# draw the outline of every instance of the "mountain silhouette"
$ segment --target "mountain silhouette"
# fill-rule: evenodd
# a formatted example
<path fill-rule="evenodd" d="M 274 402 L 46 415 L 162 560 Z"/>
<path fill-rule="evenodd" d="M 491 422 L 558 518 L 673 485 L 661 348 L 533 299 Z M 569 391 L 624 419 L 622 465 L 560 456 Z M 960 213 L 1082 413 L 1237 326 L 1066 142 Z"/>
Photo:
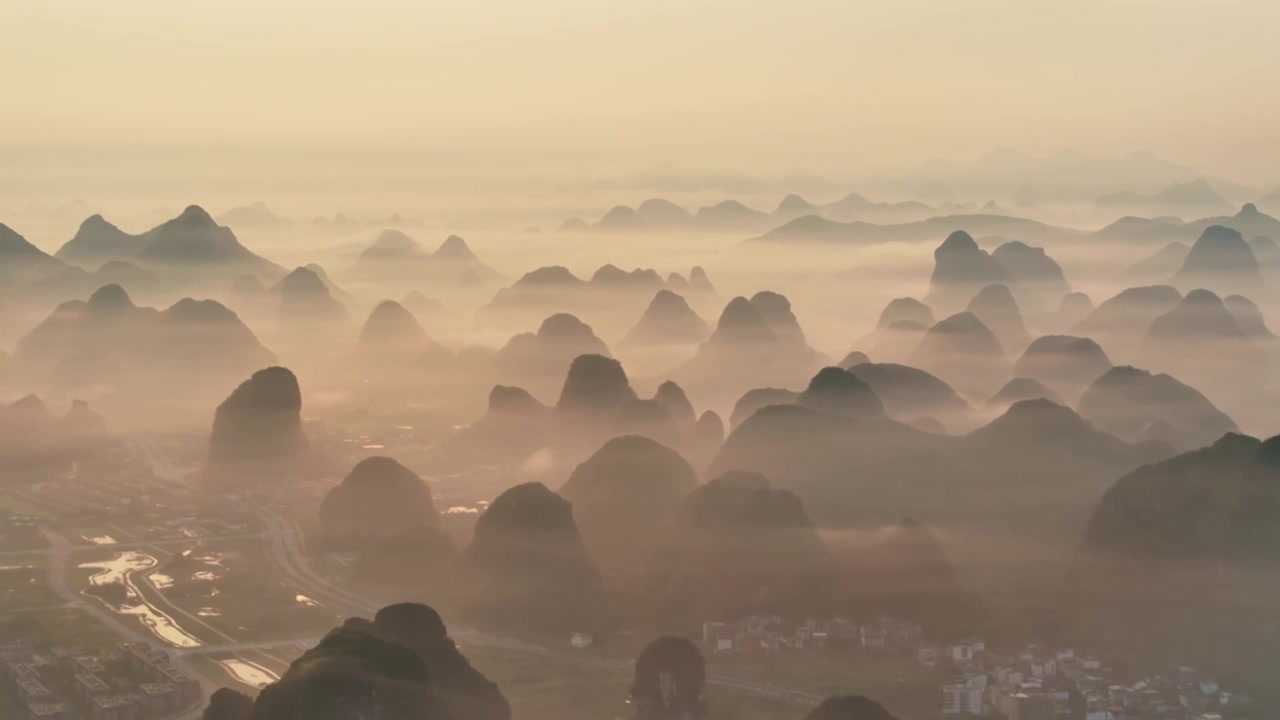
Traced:
<path fill-rule="evenodd" d="M 699 417 L 693 429 L 695 452 L 691 453 L 694 457 L 699 468 L 704 468 L 709 461 L 720 448 L 725 438 L 725 425 L 720 415 L 711 410 L 706 410 Z"/>
<path fill-rule="evenodd" d="M 301 394 L 296 376 L 285 367 L 271 367 L 255 373 L 232 392 L 216 410 L 210 437 L 206 470 L 210 482 L 219 487 L 238 489 L 258 485 L 282 485 L 292 471 L 299 454 L 308 444 L 301 425 Z"/>
<path fill-rule="evenodd" d="M 856 345 L 865 348 L 867 356 L 881 362 L 905 363 L 918 346 L 934 322 L 927 324 L 910 320 L 896 320 L 876 329 L 870 334 L 857 341 Z"/>
<path fill-rule="evenodd" d="M 369 629 L 377 636 L 413 650 L 426 664 L 434 698 L 443 706 L 441 716 L 479 720 L 510 720 L 511 710 L 508 702 L 497 685 L 476 670 L 458 649 L 439 614 L 431 607 L 418 603 L 398 603 L 384 607 L 377 612 Z"/>
<path fill-rule="evenodd" d="M 749 300 L 759 313 L 765 324 L 772 332 L 786 351 L 800 355 L 816 355 L 808 345 L 805 336 L 787 298 L 780 294 L 770 291 L 759 291 Z"/>
<path fill-rule="evenodd" d="M 474 254 L 463 238 L 456 235 L 449 235 L 435 251 L 429 251 L 416 239 L 398 230 L 386 229 L 381 232 L 367 248 L 363 249 L 349 271 L 351 275 L 367 280 L 391 282 L 399 284 L 430 282 L 448 285 L 471 285 L 492 283 L 501 279 L 501 275 Z"/>
<path fill-rule="evenodd" d="M 427 664 L 414 651 L 396 642 L 385 640 L 370 632 L 345 626 L 329 632 L 318 644 L 293 661 L 279 680 L 264 688 L 254 701 L 253 718 L 269 718 L 281 720 L 301 720 L 320 717 L 349 720 L 383 714 L 414 720 L 430 720 L 442 716 L 432 699 Z"/>
<path fill-rule="evenodd" d="M 27 291 L 33 296 L 45 296 L 60 300 L 65 297 L 86 295 L 106 285 L 119 285 L 133 293 L 149 293 L 157 289 L 161 282 L 160 275 L 128 261 L 112 260 L 103 263 L 96 271 L 89 272 L 75 265 L 66 265 L 59 272 L 27 285 Z"/>
<path fill-rule="evenodd" d="M 866 382 L 884 404 L 889 416 L 899 420 L 907 421 L 923 415 L 935 416 L 945 416 L 966 411 L 969 405 L 947 383 L 925 371 L 913 367 L 891 363 L 877 363 L 865 362 L 848 368 L 848 372 Z"/>
<path fill-rule="evenodd" d="M 78 462 L 90 462 L 118 456 L 125 448 L 105 417 L 94 410 L 83 400 L 73 400 L 65 414 L 55 415 L 37 395 L 31 394 L 7 404 L 0 402 L 0 470 L 14 481 L 37 481 Z"/>
<path fill-rule="evenodd" d="M 799 399 L 799 392 L 778 388 L 756 388 L 749 391 L 739 398 L 733 408 L 730 420 L 731 427 L 736 427 L 749 418 L 762 408 L 774 405 L 790 405 L 797 404 Z"/>
<path fill-rule="evenodd" d="M 1125 217 L 1091 234 L 1089 238 L 1094 241 L 1114 242 L 1135 242 L 1166 245 L 1171 242 L 1179 242 L 1189 245 L 1195 241 L 1211 226 L 1222 226 L 1236 231 L 1246 238 L 1268 237 L 1273 239 L 1280 236 L 1280 220 L 1259 210 L 1255 204 L 1244 204 L 1234 215 L 1214 215 L 1185 223 L 1180 218 L 1164 216 L 1148 218 L 1136 217 Z"/>
<path fill-rule="evenodd" d="M 613 264 L 605 264 L 597 269 L 587 280 L 580 279 L 564 266 L 545 266 L 527 273 L 510 286 L 500 289 L 488 304 L 481 309 L 482 317 L 499 319 L 513 315 L 526 315 L 544 310 L 560 312 L 570 311 L 603 322 L 619 315 L 640 314 L 646 304 L 651 303 L 655 293 L 665 288 L 670 283 L 652 268 L 634 268 L 628 271 Z M 668 288 L 687 294 L 693 292 L 693 284 L 687 281 L 678 288 Z"/>
<path fill-rule="evenodd" d="M 908 359 L 908 364 L 930 372 L 964 394 L 974 397 L 987 397 L 1008 378 L 1009 364 L 999 340 L 976 315 L 970 312 L 962 312 L 944 319 L 930 328 Z"/>
<path fill-rule="evenodd" d="M 698 484 L 693 468 L 679 453 L 648 438 L 631 435 L 610 439 L 585 461 L 575 468 L 559 492 L 573 504 L 578 523 L 588 547 L 607 573 L 625 575 L 628 568 L 638 568 L 649 547 L 658 537 L 657 530 L 677 509 L 683 497 Z"/>
<path fill-rule="evenodd" d="M 983 287 L 969 302 L 966 311 L 974 315 L 995 334 L 1004 349 L 1012 354 L 1020 353 L 1027 345 L 1030 339 L 1019 306 L 1008 286 L 1001 284 L 994 284 Z"/>
<path fill-rule="evenodd" d="M 701 229 L 721 231 L 742 231 L 759 229 L 771 220 L 768 214 L 748 207 L 736 200 L 725 200 L 715 205 L 699 208 L 694 215 L 695 225 Z"/>
<path fill-rule="evenodd" d="M 1136 193 L 1120 193 L 1105 195 L 1098 198 L 1097 203 L 1099 207 L 1147 211 L 1177 215 L 1215 212 L 1231 208 L 1230 204 L 1202 177 L 1185 182 L 1176 182 L 1151 195 L 1144 195 Z"/>
<path fill-rule="evenodd" d="M 499 379 L 505 382 L 518 381 L 531 387 L 550 392 L 559 386 L 566 370 L 577 357 L 584 355 L 610 356 L 610 351 L 603 341 L 598 338 L 590 327 L 573 315 L 559 312 L 544 319 L 536 333 L 522 333 L 514 336 L 492 356 L 490 361 Z"/>
<path fill-rule="evenodd" d="M 1251 404 L 1259 388 L 1266 384 L 1268 361 L 1263 349 L 1239 328 L 1234 316 L 1221 299 L 1211 291 L 1198 289 L 1190 292 L 1170 311 L 1153 320 L 1143 340 L 1142 355 L 1146 365 L 1164 370 L 1200 389 L 1207 394 L 1236 408 Z M 1232 358 L 1229 366 L 1222 364 L 1223 357 Z"/>
<path fill-rule="evenodd" d="M 1071 330 L 1072 334 L 1091 338 L 1107 349 L 1113 361 L 1135 360 L 1143 338 L 1146 334 L 1152 321 L 1171 310 L 1183 299 L 1177 289 L 1167 285 L 1155 285 L 1129 288 L 1102 302 L 1084 319 Z"/>
<path fill-rule="evenodd" d="M 48 277 L 61 270 L 65 265 L 60 260 L 45 253 L 9 227 L 0 222 L 0 282 L 23 283 Z"/>
<path fill-rule="evenodd" d="M 808 344 L 786 298 L 779 294 L 765 291 L 757 294 L 750 300 L 740 296 L 733 299 L 725 307 L 711 336 L 701 345 L 693 358 L 676 372 L 680 380 L 721 398 L 736 396 L 744 386 L 800 384 L 810 378 L 821 358 Z M 732 366 L 737 371 L 728 377 L 723 370 Z"/>
<path fill-rule="evenodd" d="M 658 291 L 637 323 L 625 336 L 623 343 L 630 345 L 680 345 L 701 343 L 709 337 L 711 330 L 708 324 L 691 309 L 683 297 L 669 290 L 664 289 Z"/>
<path fill-rule="evenodd" d="M 218 217 L 218 222 L 225 225 L 232 226 L 260 228 L 280 227 L 290 225 L 291 221 L 275 213 L 261 200 L 247 206 L 237 206 L 229 209 Z"/>
<path fill-rule="evenodd" d="M 708 471 L 713 476 L 734 470 L 757 472 L 770 478 L 775 487 L 795 491 L 820 526 L 837 527 L 893 523 L 905 516 L 953 529 L 992 527 L 995 522 L 1019 542 L 1036 541 L 1044 551 L 1039 562 L 1055 561 L 1060 571 L 1074 550 L 1087 515 L 1111 478 L 1164 455 L 1164 447 L 1131 444 L 1093 428 L 1071 410 L 1039 401 L 1017 403 L 989 424 L 960 437 L 924 432 L 893 421 L 860 419 L 830 414 L 793 404 L 773 404 L 757 410 L 732 430 Z M 991 556 L 963 543 L 953 548 L 966 567 L 990 567 Z M 963 494 L 950 491 L 963 486 Z"/>
<path fill-rule="evenodd" d="M 215 301 L 185 298 L 163 311 L 136 306 L 120 285 L 106 285 L 99 289 L 86 301 L 70 301 L 63 304 L 18 341 L 13 360 L 13 371 L 21 376 L 77 386 L 111 382 L 122 386 L 145 385 L 149 390 L 179 382 L 188 388 L 194 378 L 235 377 L 275 360 L 236 314 Z"/>
<path fill-rule="evenodd" d="M 636 268 L 629 272 L 623 270 L 612 264 L 607 264 L 597 269 L 588 282 L 592 286 L 602 289 L 640 289 L 649 290 L 661 287 L 664 281 L 658 273 L 652 269 Z"/>
<path fill-rule="evenodd" d="M 1013 371 L 1016 376 L 1032 379 L 1072 396 L 1076 395 L 1085 387 L 1112 368 L 1112 363 L 1104 349 L 1090 338 L 1066 335 L 1045 335 L 1032 341 L 1016 362 Z"/>
<path fill-rule="evenodd" d="M 572 233 L 589 231 L 590 227 L 586 221 L 580 218 L 569 218 L 563 221 L 556 232 L 565 233 Z"/>
<path fill-rule="evenodd" d="M 1166 244 L 1175 238 L 1188 243 L 1195 239 L 1195 234 L 1188 238 L 1192 231 L 1182 219 L 1170 216 L 1140 217 L 1130 215 L 1121 218 L 1094 232 L 1089 236 L 1091 240 L 1105 242 L 1125 242 L 1151 244 Z"/>
<path fill-rule="evenodd" d="M 1249 240 L 1249 246 L 1262 269 L 1269 271 L 1274 270 L 1280 262 L 1280 247 L 1271 237 L 1259 236 Z"/>
<path fill-rule="evenodd" d="M 828 697 L 804 717 L 804 720 L 897 720 L 897 717 L 884 708 L 881 704 L 864 696 L 856 695 L 841 695 Z"/>
<path fill-rule="evenodd" d="M 1019 402 L 1031 400 L 1043 400 L 1056 404 L 1061 404 L 1062 400 L 1056 393 L 1039 380 L 1025 377 L 1014 377 L 986 402 L 990 406 L 1001 408 L 1007 408 Z"/>
<path fill-rule="evenodd" d="M 861 364 L 871 362 L 870 358 L 867 354 L 860 351 L 855 350 L 848 353 L 840 362 L 838 366 L 848 371 L 855 366 Z"/>
<path fill-rule="evenodd" d="M 655 552 L 646 586 L 657 622 L 674 627 L 701 622 L 705 618 L 738 618 L 756 614 L 782 613 L 788 615 L 823 611 L 829 607 L 836 573 L 829 551 L 796 494 L 774 488 L 762 474 L 732 471 L 692 490 L 682 503 L 667 537 Z"/>
<path fill-rule="evenodd" d="M 897 322 L 905 321 L 919 324 L 925 327 L 933 326 L 935 320 L 932 310 L 928 305 L 912 297 L 900 297 L 890 301 L 882 311 L 876 325 L 877 329 L 883 329 Z"/>
<path fill-rule="evenodd" d="M 1251 248 L 1238 231 L 1227 227 L 1215 225 L 1207 228 L 1188 252 L 1178 272 L 1174 275 L 1172 283 L 1185 290 L 1196 288 L 1227 290 L 1258 291 L 1263 283 L 1259 266 Z"/>
<path fill-rule="evenodd" d="M 435 525 L 438 521 L 430 490 L 418 475 L 390 457 L 374 456 L 362 460 L 354 466 L 345 478 L 325 495 L 319 510 L 323 531 L 330 541 L 346 547 L 367 547 L 385 539 L 399 537 L 421 526 Z"/>
<path fill-rule="evenodd" d="M 1095 307 L 1090 296 L 1082 292 L 1075 291 L 1063 296 L 1059 305 L 1057 312 L 1050 321 L 1058 330 L 1065 331 L 1076 326 L 1092 313 Z"/>
<path fill-rule="evenodd" d="M 624 205 L 620 205 L 612 208 L 603 215 L 597 222 L 592 225 L 592 229 L 607 232 L 623 232 L 639 230 L 646 228 L 648 224 L 635 209 Z"/>
<path fill-rule="evenodd" d="M 691 268 L 689 279 L 689 283 L 691 291 L 715 295 L 716 290 L 709 278 L 708 274 L 702 266 L 695 266 Z"/>
<path fill-rule="evenodd" d="M 1187 224 L 1186 229 L 1188 241 L 1193 240 L 1210 227 L 1215 225 L 1224 226 L 1237 231 L 1245 238 L 1267 237 L 1274 238 L 1280 237 L 1280 219 L 1259 210 L 1254 203 L 1246 203 L 1233 215 L 1223 215 L 1204 218 Z"/>
<path fill-rule="evenodd" d="M 203 208 L 193 205 L 187 207 L 179 216 L 143 233 L 141 247 L 133 257 L 140 263 L 162 266 L 184 266 L 189 269 L 218 270 L 240 273 L 259 273 L 276 277 L 284 272 L 281 267 L 253 253 L 242 245 L 229 228 L 217 224 Z"/>
<path fill-rule="evenodd" d="M 974 618 L 973 602 L 959 587 L 953 568 L 942 546 L 928 526 L 913 519 L 905 519 L 888 528 L 868 551 L 863 603 L 922 623 L 933 632 L 945 636 L 961 632 Z"/>
<path fill-rule="evenodd" d="M 693 220 L 693 215 L 687 210 L 665 199 L 659 198 L 651 198 L 641 203 L 637 208 L 638 215 L 650 226 L 661 228 L 684 227 L 690 224 Z"/>
<path fill-rule="evenodd" d="M 135 256 L 146 244 L 144 236 L 132 235 L 123 231 L 99 214 L 94 214 L 83 221 L 72 239 L 67 242 L 55 253 L 55 257 L 70 263 L 86 268 L 95 268 L 110 260 L 127 260 Z"/>
<path fill-rule="evenodd" d="M 391 300 L 384 300 L 377 305 L 365 321 L 359 334 L 359 344 L 375 349 L 397 349 L 422 350 L 432 341 L 412 313 L 399 303 Z"/>
<path fill-rule="evenodd" d="M 1007 282 L 1008 273 L 998 260 L 980 248 L 970 235 L 963 231 L 955 231 L 934 251 L 935 265 L 931 278 L 928 302 L 932 307 L 953 308 L 967 301 L 983 288 L 989 285 Z"/>
<path fill-rule="evenodd" d="M 796 194 L 787 194 L 780 202 L 772 214 L 778 218 L 793 218 L 808 215 L 820 214 L 818 209 L 802 197 Z"/>
<path fill-rule="evenodd" d="M 1261 311 L 1257 305 L 1247 297 L 1236 294 L 1223 298 L 1224 305 L 1235 321 L 1237 328 L 1247 337 L 1257 341 L 1268 342 L 1275 337 L 1268 327 Z"/>
<path fill-rule="evenodd" d="M 292 323 L 344 323 L 350 320 L 347 308 L 336 298 L 318 273 L 308 267 L 298 267 L 283 278 L 276 289 L 279 295 L 279 312 L 282 320 Z"/>
<path fill-rule="evenodd" d="M 433 447 L 431 455 L 432 466 L 446 472 L 455 472 L 481 464 L 517 466 L 552 443 L 554 432 L 551 409 L 545 406 L 523 388 L 495 385 L 489 394 L 486 412 L 482 417 L 443 442 Z"/>
<path fill-rule="evenodd" d="M 1235 422 L 1222 412 L 1199 391 L 1167 374 L 1156 374 L 1129 366 L 1116 366 L 1091 383 L 1081 397 L 1078 406 L 1080 414 L 1099 428 L 1123 438 L 1139 439 L 1156 423 L 1169 425 L 1180 449 L 1199 447 L 1211 442 L 1225 433 L 1237 431 Z"/>
<path fill-rule="evenodd" d="M 1126 637 L 1149 643 L 1155 653 L 1186 646 L 1186 656 L 1197 663 L 1211 661 L 1246 678 L 1249 667 L 1272 652 L 1275 642 L 1266 620 L 1276 612 L 1270 594 L 1257 591 L 1261 570 L 1273 566 L 1280 548 L 1274 533 L 1280 510 L 1275 489 L 1280 476 L 1280 439 L 1261 440 L 1229 432 L 1208 445 L 1122 475 L 1100 499 L 1084 532 L 1079 554 L 1068 579 L 1074 587 L 1109 587 L 1106 597 L 1076 592 L 1069 597 L 1078 626 L 1096 623 L 1103 628 L 1125 627 Z M 1155 616 L 1169 607 L 1170 597 L 1177 597 L 1179 637 L 1170 639 Z"/>
<path fill-rule="evenodd" d="M 671 412 L 666 405 L 655 399 L 634 398 L 623 402 L 618 408 L 612 429 L 613 435 L 641 435 L 672 447 L 679 447 L 683 438 Z"/>
<path fill-rule="evenodd" d="M 885 416 L 885 406 L 869 384 L 856 374 L 837 367 L 828 367 L 819 371 L 811 380 L 807 388 L 797 396 L 796 402 L 807 407 L 830 413 L 854 417 L 881 418 Z"/>
<path fill-rule="evenodd" d="M 706 679 L 705 661 L 699 648 L 688 639 L 672 636 L 663 636 L 649 643 L 636 659 L 634 675 L 630 691 L 629 703 L 634 707 L 636 720 L 698 720 L 709 716 L 705 697 Z"/>
<path fill-rule="evenodd" d="M 518 633 L 534 633 L 567 637 L 570 632 L 602 633 L 610 623 L 610 610 L 599 572 L 582 542 L 571 503 L 537 482 L 517 485 L 500 494 L 478 519 L 472 541 L 461 557 L 460 598 L 464 614 L 472 621 Z"/>
<path fill-rule="evenodd" d="M 209 702 L 202 715 L 202 720 L 251 720 L 254 706 L 254 699 L 242 693 L 223 687 L 213 692 L 209 698 Z"/>
<path fill-rule="evenodd" d="M 1041 248 L 1028 245 L 1018 241 L 1011 241 L 1002 244 L 993 251 L 992 256 L 1006 271 L 1010 288 L 1023 306 L 1033 310 L 1049 309 L 1071 290 L 1061 266 Z"/>
<path fill-rule="evenodd" d="M 570 456 L 589 453 L 602 441 L 612 436 L 623 406 L 637 397 L 620 362 L 600 355 L 584 354 L 574 359 L 568 369 L 554 412 L 561 429 L 563 444 L 562 450 Z"/>
<path fill-rule="evenodd" d="M 957 213 L 892 224 L 878 224 L 862 221 L 840 222 L 813 215 L 805 215 L 789 221 L 751 240 L 755 242 L 784 243 L 832 243 L 859 246 L 867 246 L 889 242 L 930 242 L 948 233 L 964 230 L 979 236 L 1018 237 L 1027 242 L 1047 244 L 1078 239 L 1083 234 L 1078 231 L 1046 224 L 1038 221 L 1000 214 L 983 213 L 973 214 L 973 206 L 969 205 Z M 983 284 L 1006 279 L 987 278 Z"/>
<path fill-rule="evenodd" d="M 436 610 L 418 603 L 402 603 L 381 608 L 372 620 L 351 617 L 291 663 L 279 680 L 263 689 L 254 702 L 251 717 L 278 720 L 311 720 L 322 717 L 334 720 L 353 720 L 369 717 L 392 717 L 402 720 L 440 720 L 465 717 L 474 720 L 510 720 L 512 709 L 498 687 L 473 668 L 457 647 Z M 236 708 L 243 703 L 224 696 L 218 709 Z"/>
<path fill-rule="evenodd" d="M 1264 443 L 1250 437 L 1228 432 L 1212 444 L 1136 470 L 1119 479 L 1099 503 L 1084 535 L 1085 550 L 1147 559 L 1208 557 L 1220 561 L 1275 557 L 1274 522 L 1280 518 L 1273 485 L 1280 476 L 1275 450 L 1280 444 L 1275 438 Z"/>
<path fill-rule="evenodd" d="M 653 399 L 667 409 L 675 423 L 686 428 L 693 425 L 697 419 L 694 407 L 683 389 L 676 382 L 667 380 L 658 386 Z"/>
<path fill-rule="evenodd" d="M 1130 266 L 1128 274 L 1141 280 L 1148 281 L 1165 281 L 1173 277 L 1183 266 L 1190 251 L 1190 246 L 1180 242 L 1170 242 L 1159 250 Z"/>

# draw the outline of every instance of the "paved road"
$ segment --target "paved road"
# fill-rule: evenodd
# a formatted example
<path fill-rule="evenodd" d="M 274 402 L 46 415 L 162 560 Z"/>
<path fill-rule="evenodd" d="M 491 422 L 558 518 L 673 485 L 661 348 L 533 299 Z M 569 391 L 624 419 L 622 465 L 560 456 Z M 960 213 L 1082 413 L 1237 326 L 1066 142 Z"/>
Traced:
<path fill-rule="evenodd" d="M 315 598 L 356 614 L 372 615 L 381 605 L 336 586 L 310 569 L 302 544 L 301 534 L 296 524 L 272 511 L 262 510 L 261 515 L 267 531 L 265 536 L 274 560 L 285 576 Z M 153 639 L 124 623 L 116 616 L 70 589 L 66 583 L 69 554 L 80 548 L 71 544 L 64 537 L 46 529 L 45 533 L 50 541 L 48 570 L 50 584 L 68 605 L 84 611 L 130 641 L 152 643 Z M 469 628 L 459 627 L 450 632 L 459 643 L 500 648 L 581 666 L 608 669 L 623 673 L 629 673 L 633 665 L 629 660 L 586 656 L 559 651 L 514 639 L 492 635 Z M 206 697 L 218 687 L 188 664 L 184 658 L 216 654 L 315 645 L 320 637 L 294 639 L 208 645 L 192 648 L 166 648 L 172 657 L 174 665 L 198 680 Z M 708 683 L 734 691 L 802 705 L 816 705 L 822 698 L 810 693 L 765 685 L 720 675 L 708 675 Z M 171 720 L 196 720 L 204 712 L 202 702 Z M 118 549 L 122 545 L 102 546 Z"/>
<path fill-rule="evenodd" d="M 124 623 L 116 616 L 68 588 L 66 582 L 68 557 L 73 550 L 97 547 L 114 550 L 137 547 L 232 539 L 265 538 L 273 558 L 283 575 L 314 598 L 340 611 L 345 610 L 354 615 L 373 615 L 381 605 L 335 585 L 311 569 L 304 549 L 301 532 L 295 523 L 269 508 L 259 511 L 266 533 L 119 543 L 99 546 L 74 546 L 64 537 L 46 529 L 51 546 L 45 550 L 5 553 L 0 555 L 48 554 L 49 583 L 66 603 L 86 612 L 131 641 L 151 643 L 153 639 Z M 631 660 L 594 657 L 560 651 L 463 627 L 455 627 L 450 634 L 461 643 L 499 648 L 585 667 L 594 667 L 629 673 L 632 667 Z M 320 638 L 203 645 L 195 648 L 168 648 L 175 666 L 198 680 L 206 697 L 218 688 L 209 679 L 189 665 L 184 658 L 217 653 L 228 653 L 315 644 Z M 809 706 L 816 705 L 823 698 L 811 693 L 752 682 L 722 675 L 708 675 L 708 683 L 734 691 Z M 203 702 L 171 720 L 196 720 L 203 712 Z M 147 448 L 153 466 L 160 465 L 158 448 Z M 156 473 L 162 477 L 179 473 Z"/>
<path fill-rule="evenodd" d="M 254 642 L 233 643 L 216 645 L 203 645 L 199 647 L 170 650 L 172 654 L 183 656 L 198 656 L 223 653 L 231 653 L 275 649 L 284 649 L 300 647 L 312 647 L 319 643 L 320 637 L 303 638 Z"/>
<path fill-rule="evenodd" d="M 49 585 L 63 599 L 66 604 L 86 613 L 110 628 L 123 638 L 138 643 L 152 644 L 155 639 L 121 621 L 118 616 L 87 600 L 68 586 L 66 582 L 70 553 L 78 548 L 74 546 L 62 536 L 47 528 L 41 528 L 50 544 L 47 568 Z M 171 662 L 175 667 L 198 681 L 205 697 L 219 688 L 180 657 L 174 656 Z M 177 716 L 174 720 L 187 720 L 201 717 L 203 710 L 203 700 L 193 708 Z"/>

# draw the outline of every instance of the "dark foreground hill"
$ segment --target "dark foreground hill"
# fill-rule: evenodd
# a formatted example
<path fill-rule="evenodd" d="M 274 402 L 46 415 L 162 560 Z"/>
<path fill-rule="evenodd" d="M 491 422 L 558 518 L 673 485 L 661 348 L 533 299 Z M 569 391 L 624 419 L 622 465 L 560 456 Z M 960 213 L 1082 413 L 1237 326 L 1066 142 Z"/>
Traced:
<path fill-rule="evenodd" d="M 1272 703 L 1278 698 L 1268 669 L 1280 660 L 1280 631 L 1273 621 L 1280 609 L 1280 580 L 1280 438 L 1265 440 L 1227 433 L 1212 444 L 1130 472 L 1116 481 L 1100 500 L 1085 531 L 1078 559 L 1069 578 L 1071 609 L 1063 615 L 1076 621 L 1073 632 L 1105 646 L 1116 645 L 1118 632 L 1124 639 L 1117 651 L 1148 661 L 1171 657 L 1209 668 Z M 1107 593 L 1095 594 L 1085 588 L 1108 587 Z"/>

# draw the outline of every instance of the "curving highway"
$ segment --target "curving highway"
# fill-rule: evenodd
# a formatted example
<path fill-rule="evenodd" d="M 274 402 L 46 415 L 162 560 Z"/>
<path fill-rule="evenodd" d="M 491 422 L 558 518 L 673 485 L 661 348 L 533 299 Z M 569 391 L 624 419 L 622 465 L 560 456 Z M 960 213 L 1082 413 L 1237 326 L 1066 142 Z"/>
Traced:
<path fill-rule="evenodd" d="M 66 580 L 70 553 L 76 549 L 66 538 L 44 526 L 42 531 L 50 543 L 47 568 L 49 586 L 63 599 L 66 604 L 88 614 L 130 642 L 152 645 L 155 639 L 144 635 L 138 630 L 121 621 L 116 615 L 89 601 L 69 587 Z M 196 679 L 205 698 L 219 688 L 175 653 L 171 653 L 173 667 Z M 174 720 L 190 720 L 201 717 L 203 710 L 203 702 L 198 702 L 195 706 L 175 716 Z"/>

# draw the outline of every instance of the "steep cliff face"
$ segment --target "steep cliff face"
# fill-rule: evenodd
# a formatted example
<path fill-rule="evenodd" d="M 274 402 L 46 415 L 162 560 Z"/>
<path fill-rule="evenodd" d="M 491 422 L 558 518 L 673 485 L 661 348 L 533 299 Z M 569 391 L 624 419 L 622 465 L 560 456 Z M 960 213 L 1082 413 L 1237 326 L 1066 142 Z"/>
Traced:
<path fill-rule="evenodd" d="M 210 482 L 220 487 L 239 488 L 281 483 L 288 477 L 299 454 L 308 444 L 301 425 L 301 393 L 296 376 L 288 368 L 272 367 L 260 371 L 244 382 L 217 408 L 210 437 L 208 458 L 206 467 Z"/>

